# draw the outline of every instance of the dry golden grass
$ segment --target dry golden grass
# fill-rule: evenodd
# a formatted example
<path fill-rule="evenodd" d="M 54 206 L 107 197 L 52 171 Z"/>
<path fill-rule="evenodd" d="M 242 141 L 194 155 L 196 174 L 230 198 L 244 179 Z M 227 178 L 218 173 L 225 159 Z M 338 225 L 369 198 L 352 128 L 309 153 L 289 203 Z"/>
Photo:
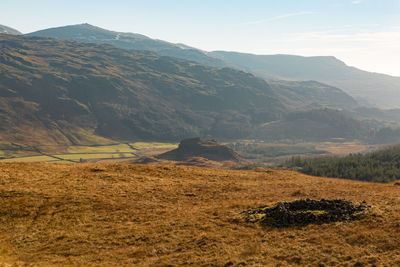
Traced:
<path fill-rule="evenodd" d="M 243 171 L 224 170 L 179 166 L 162 166 L 115 164 L 19 163 L 0 163 L 0 263 L 9 264 L 16 262 L 42 266 L 98 266 L 268 266 L 306 265 L 311 266 L 364 266 L 373 265 L 400 266 L 400 187 L 392 184 L 380 184 L 312 177 L 293 172 L 269 170 Z M 282 229 L 263 228 L 258 225 L 244 222 L 240 214 L 244 210 L 281 201 L 289 201 L 306 197 L 315 199 L 326 198 L 330 199 L 341 198 L 352 201 L 365 201 L 374 206 L 375 215 L 359 221 Z"/>

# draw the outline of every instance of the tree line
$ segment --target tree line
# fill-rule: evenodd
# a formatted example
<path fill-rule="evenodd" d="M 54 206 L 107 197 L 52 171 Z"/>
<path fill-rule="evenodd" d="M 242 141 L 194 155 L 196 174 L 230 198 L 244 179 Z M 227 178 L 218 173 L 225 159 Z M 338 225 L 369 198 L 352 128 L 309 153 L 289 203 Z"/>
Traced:
<path fill-rule="evenodd" d="M 302 173 L 318 176 L 343 178 L 357 180 L 376 182 L 389 182 L 400 179 L 400 146 L 390 147 L 391 148 L 365 154 L 351 154 L 345 157 L 329 157 L 311 158 L 293 157 L 286 162 L 287 167 L 297 167 Z"/>

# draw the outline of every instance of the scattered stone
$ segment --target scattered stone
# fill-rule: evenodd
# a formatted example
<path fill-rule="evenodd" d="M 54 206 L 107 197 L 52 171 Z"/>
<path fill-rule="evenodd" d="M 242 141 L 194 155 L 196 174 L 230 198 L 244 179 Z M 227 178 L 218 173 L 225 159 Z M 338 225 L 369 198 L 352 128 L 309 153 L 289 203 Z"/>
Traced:
<path fill-rule="evenodd" d="M 245 212 L 246 220 L 250 222 L 257 222 L 263 225 L 277 227 L 302 226 L 310 224 L 320 224 L 341 221 L 347 221 L 360 219 L 365 211 L 370 208 L 365 201 L 359 204 L 355 204 L 349 201 L 339 199 L 335 200 L 327 200 L 323 199 L 319 200 L 304 199 L 291 202 L 280 202 L 273 206 Z"/>

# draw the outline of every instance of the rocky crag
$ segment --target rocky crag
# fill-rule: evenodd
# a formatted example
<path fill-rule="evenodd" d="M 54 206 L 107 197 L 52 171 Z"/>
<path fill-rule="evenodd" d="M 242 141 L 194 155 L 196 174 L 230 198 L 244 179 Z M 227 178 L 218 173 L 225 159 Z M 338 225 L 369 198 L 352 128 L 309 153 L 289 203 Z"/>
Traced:
<path fill-rule="evenodd" d="M 189 138 L 181 141 L 178 148 L 167 152 L 157 156 L 157 158 L 169 160 L 174 161 L 186 161 L 191 158 L 205 158 L 205 159 L 219 162 L 224 161 L 230 161 L 239 162 L 240 158 L 237 153 L 227 146 L 223 145 L 212 139 L 203 140 L 199 138 Z"/>

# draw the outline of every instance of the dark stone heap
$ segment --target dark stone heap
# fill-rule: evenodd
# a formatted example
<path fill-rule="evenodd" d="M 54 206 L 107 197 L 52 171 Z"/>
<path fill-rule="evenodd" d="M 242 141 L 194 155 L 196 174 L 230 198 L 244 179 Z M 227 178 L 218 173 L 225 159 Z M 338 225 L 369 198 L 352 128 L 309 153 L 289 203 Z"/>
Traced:
<path fill-rule="evenodd" d="M 338 200 L 329 200 L 321 199 L 320 201 L 316 200 L 304 199 L 306 200 L 298 200 L 291 202 L 281 202 L 272 207 L 269 207 L 246 212 L 247 221 L 254 222 L 258 222 L 266 226 L 282 227 L 295 226 L 302 226 L 314 223 L 315 224 L 329 223 L 331 222 L 355 220 L 360 218 L 364 211 L 370 208 L 365 201 L 359 204 L 355 204 L 349 201 L 337 199 Z"/>

